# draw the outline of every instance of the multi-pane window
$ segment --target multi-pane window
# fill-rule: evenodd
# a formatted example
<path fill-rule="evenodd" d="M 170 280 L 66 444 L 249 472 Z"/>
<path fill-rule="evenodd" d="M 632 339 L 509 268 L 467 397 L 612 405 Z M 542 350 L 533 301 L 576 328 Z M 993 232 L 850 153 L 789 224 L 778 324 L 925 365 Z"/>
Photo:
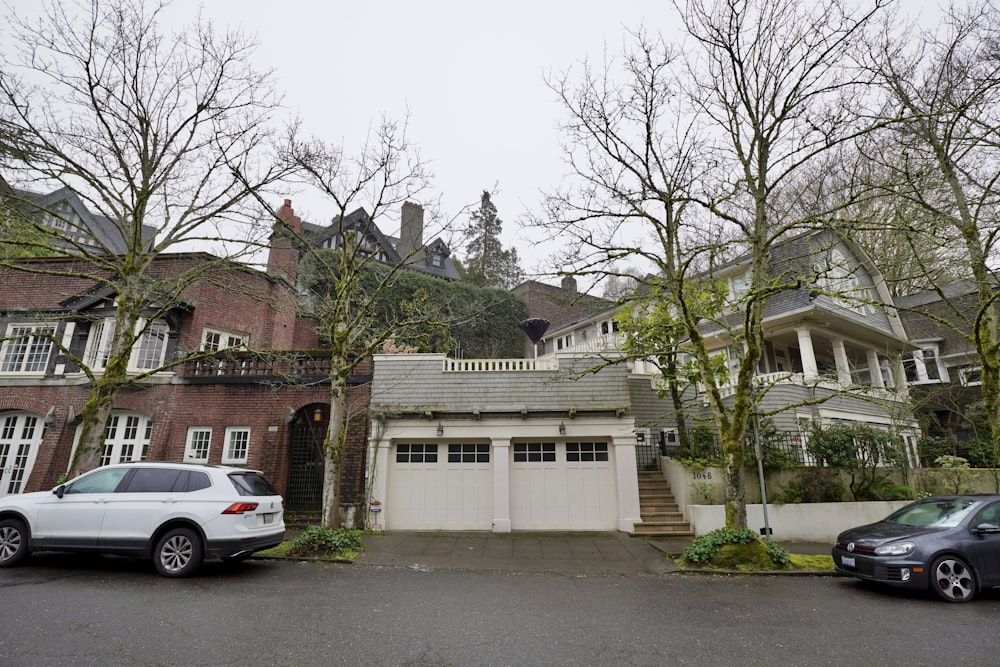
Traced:
<path fill-rule="evenodd" d="M 514 449 L 514 462 L 556 462 L 555 442 L 530 442 L 528 443 L 516 443 L 513 445 Z"/>
<path fill-rule="evenodd" d="M 148 323 L 142 321 L 136 326 L 144 327 L 133 347 L 129 362 L 129 370 L 138 371 L 154 370 L 162 365 L 165 356 L 168 333 L 168 326 L 164 323 L 158 322 Z M 112 354 L 112 344 L 116 327 L 114 319 L 108 318 L 92 324 L 84 359 L 86 364 L 93 370 L 100 370 L 105 368 Z"/>
<path fill-rule="evenodd" d="M 134 355 L 134 368 L 140 370 L 152 370 L 162 366 L 165 353 L 168 329 L 165 323 L 150 323 L 142 334 L 137 344 Z"/>
<path fill-rule="evenodd" d="M 608 444 L 605 442 L 566 442 L 566 460 L 569 462 L 593 462 L 608 461 Z"/>
<path fill-rule="evenodd" d="M 400 444 L 396 446 L 396 463 L 437 463 L 438 457 L 438 445 L 434 444 Z"/>
<path fill-rule="evenodd" d="M 490 444 L 448 444 L 448 463 L 489 463 L 490 459 Z"/>
<path fill-rule="evenodd" d="M 144 460 L 147 455 L 151 436 L 152 422 L 143 415 L 131 413 L 113 413 L 107 423 L 105 434 L 105 443 L 99 465 L 106 465 L 132 461 Z"/>
<path fill-rule="evenodd" d="M 219 330 L 209 329 L 205 329 L 203 336 L 202 347 L 202 351 L 216 351 L 235 348 L 244 348 L 247 344 L 247 336 Z"/>
<path fill-rule="evenodd" d="M 920 349 L 914 351 L 908 356 L 904 358 L 903 362 L 906 378 L 910 383 L 921 383 L 940 382 L 942 378 L 938 362 L 938 350 L 936 346 L 924 346 Z"/>
<path fill-rule="evenodd" d="M 225 447 L 222 463 L 229 464 L 247 464 L 248 458 L 250 435 L 250 429 L 247 427 L 227 427 L 225 435 Z"/>
<path fill-rule="evenodd" d="M 35 454 L 42 438 L 42 429 L 38 416 L 21 413 L 6 414 L 0 421 L 0 495 L 20 493 L 32 466 Z"/>
<path fill-rule="evenodd" d="M 54 332 L 54 327 L 42 325 L 12 325 L 7 331 L 0 356 L 0 372 L 19 373 L 44 373 L 53 345 L 51 336 Z"/>
<path fill-rule="evenodd" d="M 189 427 L 187 435 L 187 440 L 184 458 L 184 462 L 207 462 L 209 457 L 210 447 L 211 443 L 212 429 L 203 427 Z"/>

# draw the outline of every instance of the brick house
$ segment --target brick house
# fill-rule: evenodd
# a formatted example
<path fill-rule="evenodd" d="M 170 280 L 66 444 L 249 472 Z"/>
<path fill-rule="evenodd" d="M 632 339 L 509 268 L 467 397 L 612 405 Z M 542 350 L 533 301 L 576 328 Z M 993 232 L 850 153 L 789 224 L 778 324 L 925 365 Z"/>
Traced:
<path fill-rule="evenodd" d="M 165 280 L 197 270 L 199 276 L 181 289 L 176 305 L 149 326 L 133 353 L 129 372 L 139 375 L 165 364 L 166 370 L 149 374 L 119 393 L 107 432 L 103 463 L 143 458 L 245 465 L 263 470 L 282 493 L 290 510 L 319 509 L 323 462 L 319 449 L 327 428 L 329 356 L 319 347 L 314 320 L 300 309 L 294 284 L 296 263 L 292 246 L 276 233 L 266 272 L 201 253 L 161 255 L 150 265 L 149 276 Z M 68 468 L 90 384 L 84 372 L 48 338 L 53 337 L 91 367 L 99 368 L 102 346 L 106 344 L 115 295 L 82 278 L 66 277 L 81 260 L 69 257 L 23 260 L 32 273 L 0 267 L 0 495 L 51 488 Z M 341 465 L 341 498 L 348 504 L 362 501 L 369 363 L 351 383 L 349 444 Z M 298 221 L 289 205 L 280 214 L 290 225 Z M 214 354 L 185 362 L 195 352 Z"/>

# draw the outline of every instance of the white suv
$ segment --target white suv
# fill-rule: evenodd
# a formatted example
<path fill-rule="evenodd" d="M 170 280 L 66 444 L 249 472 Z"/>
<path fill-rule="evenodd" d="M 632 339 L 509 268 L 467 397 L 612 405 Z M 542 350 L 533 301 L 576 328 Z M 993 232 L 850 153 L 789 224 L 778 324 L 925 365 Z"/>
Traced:
<path fill-rule="evenodd" d="M 259 471 L 223 466 L 170 463 L 137 462 L 101 467 L 48 491 L 0 497 L 0 567 L 15 565 L 36 550 L 83 551 L 152 557 L 157 571 L 165 577 L 180 577 L 192 574 L 206 557 L 237 561 L 249 557 L 252 553 L 278 545 L 284 539 L 283 500 Z"/>

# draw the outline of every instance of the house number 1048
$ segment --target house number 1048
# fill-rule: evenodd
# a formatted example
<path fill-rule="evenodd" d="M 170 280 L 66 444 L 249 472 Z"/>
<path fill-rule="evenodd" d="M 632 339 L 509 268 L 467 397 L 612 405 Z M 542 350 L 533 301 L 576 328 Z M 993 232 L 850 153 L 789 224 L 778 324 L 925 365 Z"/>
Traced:
<path fill-rule="evenodd" d="M 699 472 L 693 472 L 693 478 L 696 480 L 708 480 L 712 479 L 712 475 L 710 471 L 703 471 Z"/>

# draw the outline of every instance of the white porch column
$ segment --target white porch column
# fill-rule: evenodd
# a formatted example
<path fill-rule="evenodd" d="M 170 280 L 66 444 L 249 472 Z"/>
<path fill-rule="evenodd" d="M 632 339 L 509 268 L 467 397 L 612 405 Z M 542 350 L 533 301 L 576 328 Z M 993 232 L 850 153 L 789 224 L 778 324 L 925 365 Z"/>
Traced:
<path fill-rule="evenodd" d="M 848 386 L 852 384 L 852 379 L 849 362 L 846 351 L 845 342 L 841 339 L 835 339 L 833 342 L 833 350 L 839 384 L 843 386 Z"/>
<path fill-rule="evenodd" d="M 493 512 L 492 531 L 499 533 L 511 533 L 510 506 L 510 439 L 492 439 L 493 473 Z"/>
<path fill-rule="evenodd" d="M 796 329 L 798 339 L 800 355 L 803 367 L 803 376 L 806 381 L 814 381 L 818 379 L 818 369 L 810 331 L 807 327 L 801 327 Z"/>
<path fill-rule="evenodd" d="M 866 354 L 869 368 L 871 386 L 884 389 L 885 385 L 883 376 L 877 353 L 875 350 L 868 350 Z"/>
<path fill-rule="evenodd" d="M 903 360 L 901 355 L 895 355 L 892 361 L 893 372 L 895 376 L 895 382 L 894 387 L 896 394 L 897 400 L 904 401 L 908 399 L 909 395 L 908 387 Z"/>
<path fill-rule="evenodd" d="M 613 438 L 613 442 L 617 480 L 618 506 L 618 530 L 625 532 L 632 532 L 636 523 L 641 522 L 635 447 L 636 440 L 634 434 L 627 436 Z"/>
<path fill-rule="evenodd" d="M 371 501 L 381 501 L 383 512 L 376 514 L 370 514 L 367 506 L 361 509 L 367 516 L 362 519 L 369 520 L 372 525 L 380 525 L 385 530 L 387 518 L 387 504 L 386 500 L 387 490 L 387 472 L 390 463 L 391 449 L 391 442 L 389 438 L 377 439 L 373 437 L 369 439 L 368 466 L 369 476 L 374 475 L 370 481 Z M 382 429 L 371 429 L 376 433 Z"/>

